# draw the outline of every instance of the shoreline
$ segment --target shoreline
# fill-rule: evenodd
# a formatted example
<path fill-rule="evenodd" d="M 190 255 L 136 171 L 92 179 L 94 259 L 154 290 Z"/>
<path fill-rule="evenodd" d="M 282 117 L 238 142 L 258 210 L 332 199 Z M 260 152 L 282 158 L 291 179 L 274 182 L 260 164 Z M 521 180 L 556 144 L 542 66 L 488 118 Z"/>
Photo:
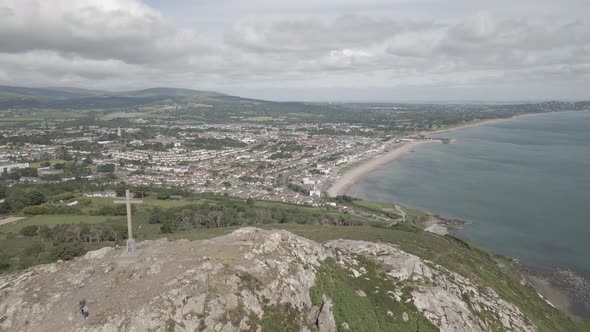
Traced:
<path fill-rule="evenodd" d="M 362 180 L 371 173 L 393 162 L 402 158 L 405 154 L 410 153 L 412 149 L 428 143 L 440 143 L 437 141 L 413 141 L 402 145 L 396 149 L 374 157 L 362 164 L 339 176 L 335 182 L 330 187 L 327 192 L 330 197 L 335 197 L 340 195 L 355 196 L 358 187 Z M 425 132 L 420 132 L 417 134 L 426 135 L 430 135 L 451 132 L 464 129 L 519 119 L 527 117 L 551 113 L 554 112 L 545 112 L 541 113 L 530 113 L 518 115 L 506 118 L 491 119 L 465 124 L 443 129 Z"/>
<path fill-rule="evenodd" d="M 390 163 L 399 159 L 408 153 L 412 152 L 413 149 L 424 144 L 439 143 L 438 141 L 412 141 L 384 154 L 378 155 L 364 163 L 341 175 L 333 185 L 327 191 L 329 196 L 333 197 L 341 195 L 354 195 L 359 184 L 367 175 L 381 168 Z"/>
<path fill-rule="evenodd" d="M 535 289 L 541 298 L 554 307 L 575 319 L 590 319 L 590 278 L 582 276 L 572 270 L 563 270 L 556 266 L 550 270 L 546 270 L 540 267 L 526 266 L 517 263 L 517 269 L 523 277 L 523 281 Z M 358 166 L 340 176 L 327 192 L 331 196 L 344 195 L 355 196 L 358 187 L 364 178 L 373 172 L 401 158 L 415 148 L 427 143 L 434 143 L 439 141 L 411 141 L 392 151 L 374 157 L 365 163 Z M 541 113 L 531 113 L 518 115 L 507 118 L 492 119 L 480 121 L 443 129 L 418 133 L 424 135 L 431 135 L 450 132 L 480 126 L 531 117 L 546 114 L 557 113 L 555 112 L 545 112 Z M 432 225 L 444 225 L 444 223 L 436 223 Z"/>
<path fill-rule="evenodd" d="M 510 117 L 506 118 L 502 118 L 483 120 L 460 125 L 443 129 L 425 132 L 423 132 L 420 134 L 428 135 L 444 133 L 451 132 L 464 129 L 486 125 L 499 123 L 535 116 L 546 114 L 555 113 L 553 112 L 544 112 L 540 113 L 530 113 L 517 115 Z"/>
<path fill-rule="evenodd" d="M 543 299 L 551 305 L 572 317 L 586 319 L 590 319 L 590 281 L 584 276 L 572 270 L 555 267 L 549 269 L 516 263 L 516 268 L 522 275 L 525 281 L 536 290 Z"/>

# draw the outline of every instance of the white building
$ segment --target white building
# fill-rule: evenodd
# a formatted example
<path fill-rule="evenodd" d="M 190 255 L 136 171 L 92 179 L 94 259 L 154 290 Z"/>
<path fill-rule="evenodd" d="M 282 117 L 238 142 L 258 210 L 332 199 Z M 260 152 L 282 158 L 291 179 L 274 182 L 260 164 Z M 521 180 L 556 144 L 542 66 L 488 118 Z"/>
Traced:
<path fill-rule="evenodd" d="M 85 196 L 88 197 L 107 197 L 114 198 L 117 196 L 115 191 L 111 190 L 107 190 L 105 191 L 101 191 L 86 193 Z"/>
<path fill-rule="evenodd" d="M 28 168 L 30 167 L 29 163 L 3 163 L 1 164 L 0 165 L 0 172 L 3 173 L 9 173 L 14 170 L 17 169 L 21 169 Z"/>

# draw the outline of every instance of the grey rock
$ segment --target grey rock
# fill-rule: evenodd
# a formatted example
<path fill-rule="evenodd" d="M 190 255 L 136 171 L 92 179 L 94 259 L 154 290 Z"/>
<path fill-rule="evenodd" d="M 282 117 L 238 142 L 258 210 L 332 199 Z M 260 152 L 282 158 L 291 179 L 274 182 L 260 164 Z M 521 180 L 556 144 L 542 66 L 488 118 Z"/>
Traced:
<path fill-rule="evenodd" d="M 322 297 L 323 303 L 317 320 L 318 332 L 336 332 L 337 330 L 336 323 L 333 316 L 333 305 L 331 300 L 324 295 Z"/>

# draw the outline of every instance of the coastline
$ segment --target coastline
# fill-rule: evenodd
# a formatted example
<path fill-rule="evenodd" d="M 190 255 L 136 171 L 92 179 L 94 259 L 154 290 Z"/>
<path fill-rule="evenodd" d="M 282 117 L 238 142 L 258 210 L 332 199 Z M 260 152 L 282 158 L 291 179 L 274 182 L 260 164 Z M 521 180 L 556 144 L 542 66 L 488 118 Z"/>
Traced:
<path fill-rule="evenodd" d="M 333 197 L 340 195 L 354 195 L 359 184 L 367 175 L 400 158 L 409 153 L 415 148 L 424 144 L 439 143 L 438 141 L 411 141 L 398 148 L 375 157 L 344 174 L 340 176 L 336 182 L 328 189 L 328 194 Z"/>
<path fill-rule="evenodd" d="M 401 158 L 415 148 L 428 143 L 440 143 L 437 141 L 413 141 L 403 145 L 395 150 L 379 155 L 343 174 L 335 181 L 327 191 L 329 197 L 335 197 L 341 195 L 355 196 L 357 188 L 364 178 L 373 172 Z M 552 112 L 545 112 L 543 113 L 532 113 L 517 115 L 511 117 L 485 120 L 460 125 L 443 129 L 418 133 L 425 135 L 430 135 L 450 132 L 479 126 L 492 124 L 519 119 L 532 116 L 546 114 Z"/>
<path fill-rule="evenodd" d="M 421 133 L 427 135 L 445 133 L 465 129 L 479 126 L 500 123 L 508 121 L 520 119 L 529 117 L 534 116 L 552 113 L 554 112 L 544 112 L 542 113 L 530 113 L 512 116 L 513 117 L 503 118 L 491 119 L 485 120 L 464 124 L 443 129 L 425 132 Z"/>
<path fill-rule="evenodd" d="M 590 278 L 580 275 L 576 272 L 555 267 L 549 271 L 539 267 L 527 266 L 526 267 L 517 262 L 516 266 L 523 278 L 523 283 L 527 284 L 536 290 L 540 297 L 551 305 L 574 319 L 590 319 Z M 414 148 L 421 146 L 424 141 L 413 141 L 403 145 L 397 149 L 384 154 L 378 155 L 361 165 L 340 176 L 336 182 L 331 186 L 328 192 L 330 196 L 344 195 L 355 196 L 357 188 L 364 178 L 373 172 L 401 158 Z M 429 136 L 485 125 L 488 125 L 546 114 L 551 114 L 556 112 L 543 112 L 518 115 L 506 118 L 493 119 L 459 125 L 443 129 L 418 133 Z M 441 223 L 433 222 L 434 227 L 439 227 Z M 429 231 L 442 235 L 434 229 Z M 446 233 L 446 229 L 441 233 Z"/>
<path fill-rule="evenodd" d="M 538 267 L 528 266 L 517 263 L 516 268 L 523 276 L 527 283 L 533 287 L 539 294 L 544 299 L 551 305 L 573 317 L 586 319 L 590 318 L 590 282 L 586 277 L 571 270 L 558 268 L 544 269 Z"/>

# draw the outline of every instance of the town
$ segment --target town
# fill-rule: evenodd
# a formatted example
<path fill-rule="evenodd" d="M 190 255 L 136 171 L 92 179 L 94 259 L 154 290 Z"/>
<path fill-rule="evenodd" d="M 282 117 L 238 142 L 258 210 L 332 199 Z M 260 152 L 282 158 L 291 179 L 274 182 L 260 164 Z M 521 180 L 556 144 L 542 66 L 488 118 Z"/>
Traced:
<path fill-rule="evenodd" d="M 239 197 L 281 201 L 302 204 L 317 205 L 325 192 L 347 165 L 367 159 L 399 146 L 406 137 L 387 137 L 380 139 L 365 136 L 330 134 L 314 134 L 324 129 L 346 132 L 357 127 L 344 124 L 311 125 L 305 124 L 273 125 L 238 124 L 207 125 L 122 127 L 83 126 L 63 128 L 2 128 L 0 133 L 6 143 L 0 146 L 0 168 L 3 177 L 7 183 L 27 182 L 31 183 L 81 181 L 98 184 L 105 189 L 121 183 L 131 186 L 179 187 L 192 192 L 208 192 Z M 35 137 L 50 137 L 54 138 L 41 144 L 10 142 L 12 138 Z M 92 195 L 109 197 L 109 191 L 88 193 Z M 151 133 L 150 138 L 138 139 L 145 132 Z"/>

